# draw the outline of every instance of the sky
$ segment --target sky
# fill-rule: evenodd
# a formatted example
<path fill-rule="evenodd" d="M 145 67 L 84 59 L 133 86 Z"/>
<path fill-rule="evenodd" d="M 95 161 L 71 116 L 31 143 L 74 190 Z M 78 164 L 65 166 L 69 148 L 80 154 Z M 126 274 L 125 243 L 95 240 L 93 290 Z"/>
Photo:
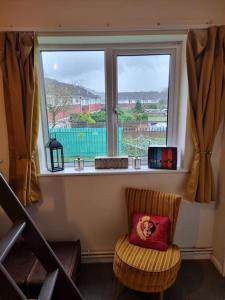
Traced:
<path fill-rule="evenodd" d="M 55 79 L 61 82 L 76 84 L 98 92 L 105 92 L 104 63 L 104 51 L 44 51 L 42 54 L 44 76 L 50 78 Z M 168 88 L 169 74 L 169 65 L 170 55 L 140 55 L 138 56 L 119 56 L 117 59 L 118 81 L 118 92 L 125 92 L 156 91 L 161 91 L 166 88 Z"/>

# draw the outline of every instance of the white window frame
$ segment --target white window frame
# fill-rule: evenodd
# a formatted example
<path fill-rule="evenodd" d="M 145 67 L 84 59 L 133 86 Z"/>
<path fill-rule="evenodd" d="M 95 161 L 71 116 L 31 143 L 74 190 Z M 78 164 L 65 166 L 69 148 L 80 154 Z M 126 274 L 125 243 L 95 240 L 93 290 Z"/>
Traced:
<path fill-rule="evenodd" d="M 105 52 L 105 92 L 107 120 L 106 119 L 107 139 L 107 151 L 108 155 L 117 155 L 118 141 L 118 127 L 116 111 L 117 107 L 117 55 L 127 55 L 166 54 L 171 55 L 169 81 L 168 114 L 167 141 L 167 145 L 172 146 L 178 146 L 178 120 L 180 84 L 181 64 L 182 41 L 177 41 L 175 42 L 145 43 L 127 43 L 99 44 L 69 45 L 70 44 L 62 45 L 53 44 L 49 45 L 39 45 L 39 68 L 41 87 L 41 107 L 42 125 L 43 143 L 46 144 L 49 138 L 48 133 L 48 124 L 46 100 L 43 66 L 41 52 L 46 51 L 97 51 L 97 50 Z M 89 162 L 85 164 L 90 166 L 94 164 L 94 162 Z M 67 166 L 72 166 L 72 163 L 67 163 Z M 144 159 L 144 163 L 147 164 L 147 159 Z"/>

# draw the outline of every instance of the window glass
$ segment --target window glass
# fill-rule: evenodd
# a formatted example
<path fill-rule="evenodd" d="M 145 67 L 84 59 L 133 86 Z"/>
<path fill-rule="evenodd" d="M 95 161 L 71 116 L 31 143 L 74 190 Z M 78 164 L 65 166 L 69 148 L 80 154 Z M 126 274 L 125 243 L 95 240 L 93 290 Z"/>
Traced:
<path fill-rule="evenodd" d="M 118 120 L 118 144 L 119 154 L 125 154 L 131 156 L 147 156 L 148 145 L 167 145 L 168 111 L 169 77 L 170 69 L 170 55 L 165 54 L 155 55 L 147 55 L 117 55 L 117 86 Z"/>
<path fill-rule="evenodd" d="M 65 162 L 72 162 L 75 156 L 80 156 L 88 161 L 93 161 L 95 156 L 107 154 L 106 119 L 105 88 L 104 51 L 42 51 L 42 57 L 46 103 L 48 126 L 49 136 L 57 138 L 64 148 Z"/>

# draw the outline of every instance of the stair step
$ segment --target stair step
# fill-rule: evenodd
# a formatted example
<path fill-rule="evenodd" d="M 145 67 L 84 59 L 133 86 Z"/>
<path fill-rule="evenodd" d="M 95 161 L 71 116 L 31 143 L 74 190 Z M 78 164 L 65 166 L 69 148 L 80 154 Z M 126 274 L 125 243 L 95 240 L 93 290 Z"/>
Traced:
<path fill-rule="evenodd" d="M 20 300 L 24 300 L 28 299 L 26 297 L 17 285 L 14 280 L 7 271 L 4 266 L 0 263 L 0 281 L 1 285 L 0 294 L 0 299 L 2 300 L 6 300 L 6 299 L 10 300 L 11 299 Z M 10 290 L 10 294 L 9 292 Z"/>
<path fill-rule="evenodd" d="M 38 300 L 51 300 L 51 299 L 58 274 L 58 269 L 56 269 L 56 270 L 48 274 L 44 282 L 39 295 Z"/>
<path fill-rule="evenodd" d="M 52 295 L 55 295 L 59 299 L 69 299 L 84 300 L 78 289 L 71 279 L 65 271 L 62 265 L 47 242 L 28 212 L 23 206 L 5 179 L 0 172 L 0 205 L 5 213 L 14 224 L 19 220 L 22 220 L 26 223 L 17 225 L 10 231 L 9 236 L 5 237 L 0 246 L 0 262 L 4 259 L 21 232 L 27 245 L 47 271 L 52 270 L 56 270 L 47 275 L 38 298 L 40 300 L 50 300 Z M 7 271 L 5 272 L 0 270 L 0 299 L 26 300 L 26 298 L 15 283 L 13 285 L 13 280 Z M 26 225 L 25 231 L 22 231 Z M 57 278 L 59 271 L 59 277 Z"/>
<path fill-rule="evenodd" d="M 26 223 L 24 222 L 13 225 L 12 227 L 2 240 L 0 242 L 0 262 L 4 262 L 3 261 L 15 243 L 16 241 L 23 231 L 26 225 Z"/>

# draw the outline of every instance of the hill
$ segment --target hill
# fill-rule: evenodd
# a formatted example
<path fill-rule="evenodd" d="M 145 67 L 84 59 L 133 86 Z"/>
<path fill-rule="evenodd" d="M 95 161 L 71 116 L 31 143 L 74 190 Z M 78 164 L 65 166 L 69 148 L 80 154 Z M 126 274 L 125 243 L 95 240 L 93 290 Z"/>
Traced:
<path fill-rule="evenodd" d="M 105 94 L 91 90 L 81 86 L 61 82 L 54 79 L 45 78 L 45 84 L 46 94 L 49 96 L 54 96 L 59 97 L 63 95 L 65 97 L 76 98 L 80 97 L 84 99 L 104 99 Z M 156 101 L 165 100 L 167 101 L 168 94 L 168 90 L 166 89 L 162 91 L 149 91 L 127 92 L 122 92 L 118 93 L 118 101 L 127 100 L 152 100 Z"/>
<path fill-rule="evenodd" d="M 46 94 L 50 96 L 55 96 L 59 97 L 62 95 L 66 96 L 67 97 L 76 98 L 81 97 L 84 99 L 97 99 L 101 98 L 99 96 L 94 94 L 83 87 L 78 85 L 76 85 L 60 82 L 54 79 L 46 78 L 45 79 L 45 86 Z"/>

